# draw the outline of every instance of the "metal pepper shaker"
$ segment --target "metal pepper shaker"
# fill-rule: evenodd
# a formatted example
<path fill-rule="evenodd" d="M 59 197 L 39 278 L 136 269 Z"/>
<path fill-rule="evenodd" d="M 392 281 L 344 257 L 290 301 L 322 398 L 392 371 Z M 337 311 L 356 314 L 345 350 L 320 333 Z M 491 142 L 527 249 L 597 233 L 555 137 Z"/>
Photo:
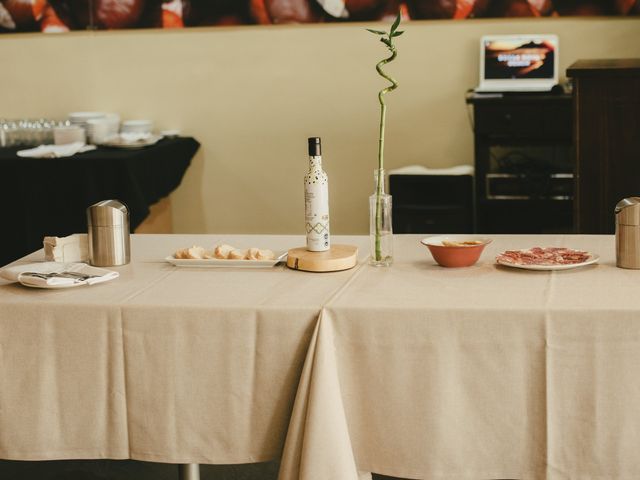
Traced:
<path fill-rule="evenodd" d="M 124 265 L 130 263 L 130 251 L 129 210 L 125 204 L 117 200 L 104 200 L 88 207 L 87 212 L 89 261 L 91 265 L 104 267 Z"/>
<path fill-rule="evenodd" d="M 640 197 L 631 197 L 621 200 L 615 207 L 616 260 L 616 265 L 621 268 L 640 269 Z"/>

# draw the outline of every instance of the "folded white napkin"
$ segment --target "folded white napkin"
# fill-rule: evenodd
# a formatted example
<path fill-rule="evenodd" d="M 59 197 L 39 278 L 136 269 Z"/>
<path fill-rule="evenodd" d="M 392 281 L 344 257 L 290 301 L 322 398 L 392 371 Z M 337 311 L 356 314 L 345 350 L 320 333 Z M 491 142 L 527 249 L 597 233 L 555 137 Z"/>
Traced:
<path fill-rule="evenodd" d="M 81 142 L 77 142 L 64 145 L 41 145 L 35 148 L 17 151 L 17 155 L 21 157 L 36 158 L 57 158 L 73 156 L 78 153 L 83 153 L 97 148 L 93 145 L 87 145 Z"/>
<path fill-rule="evenodd" d="M 91 285 L 104 282 L 115 279 L 119 276 L 118 272 L 91 266 L 83 263 L 36 262 L 38 263 L 20 264 L 0 270 L 0 277 L 13 282 L 18 282 L 27 286 L 45 288 L 57 288 L 70 287 L 84 285 Z M 47 278 L 43 278 L 31 273 L 40 274 L 46 274 L 57 273 L 63 275 L 69 275 L 69 277 L 61 276 L 51 276 Z M 92 276 L 90 278 L 72 277 L 72 273 Z"/>

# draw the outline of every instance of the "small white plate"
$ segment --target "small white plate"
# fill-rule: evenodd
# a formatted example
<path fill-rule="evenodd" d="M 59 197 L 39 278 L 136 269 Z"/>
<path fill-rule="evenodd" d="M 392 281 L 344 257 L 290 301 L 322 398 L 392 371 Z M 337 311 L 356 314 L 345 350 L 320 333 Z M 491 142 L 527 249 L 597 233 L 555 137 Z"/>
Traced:
<path fill-rule="evenodd" d="M 173 130 L 166 130 L 160 131 L 160 135 L 167 138 L 174 138 L 179 136 L 180 135 L 180 131 L 176 129 L 171 129 Z"/>
<path fill-rule="evenodd" d="M 271 260 L 246 260 L 224 259 L 177 259 L 172 256 L 165 257 L 165 261 L 179 267 L 222 268 L 226 267 L 255 268 L 268 268 L 286 260 L 287 252 L 275 252 L 275 258 Z"/>
<path fill-rule="evenodd" d="M 85 285 L 92 285 L 109 281 L 120 277 L 118 272 L 88 265 L 84 263 L 36 262 L 34 263 L 20 264 L 0 270 L 0 277 L 12 282 L 17 282 L 25 286 L 33 288 L 56 289 L 70 288 Z M 65 278 L 55 278 L 50 281 L 40 279 L 27 275 L 22 274 L 26 272 L 34 272 L 44 274 L 58 272 L 74 272 L 80 274 L 94 275 L 95 277 L 84 280 L 76 280 Z"/>
<path fill-rule="evenodd" d="M 30 288 L 53 289 L 61 289 L 72 288 L 89 284 L 85 281 L 78 281 L 73 283 L 65 284 L 41 284 L 37 285 L 29 283 L 21 279 L 18 282 L 22 285 Z"/>
<path fill-rule="evenodd" d="M 143 139 L 136 141 L 130 142 L 124 141 L 121 137 L 117 137 L 107 141 L 101 144 L 101 146 L 109 147 L 114 148 L 133 149 L 137 149 L 142 148 L 153 145 L 164 137 L 157 135 L 153 135 L 153 136 Z"/>
<path fill-rule="evenodd" d="M 496 260 L 496 263 L 503 266 L 517 268 L 521 269 L 542 271 L 557 270 L 565 270 L 577 268 L 593 264 L 599 261 L 599 256 L 592 253 L 587 260 L 583 262 L 571 264 L 549 265 L 523 264 L 519 264 L 504 262 L 506 261 Z"/>

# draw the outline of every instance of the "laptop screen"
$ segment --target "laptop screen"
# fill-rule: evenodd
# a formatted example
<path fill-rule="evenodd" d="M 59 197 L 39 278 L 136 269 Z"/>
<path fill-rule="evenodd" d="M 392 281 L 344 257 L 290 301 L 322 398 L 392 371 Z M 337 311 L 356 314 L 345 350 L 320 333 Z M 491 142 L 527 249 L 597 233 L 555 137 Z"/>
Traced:
<path fill-rule="evenodd" d="M 558 38 L 554 35 L 497 35 L 495 36 L 484 36 L 481 40 L 481 65 L 480 88 L 494 87 L 504 89 L 525 90 L 529 88 L 536 89 L 549 89 L 557 82 L 558 48 Z"/>

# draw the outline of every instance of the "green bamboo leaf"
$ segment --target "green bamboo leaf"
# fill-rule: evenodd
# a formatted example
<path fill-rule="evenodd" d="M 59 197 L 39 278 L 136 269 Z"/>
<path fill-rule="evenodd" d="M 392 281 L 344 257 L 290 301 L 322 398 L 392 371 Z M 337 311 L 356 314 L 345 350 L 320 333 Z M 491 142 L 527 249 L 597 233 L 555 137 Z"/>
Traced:
<path fill-rule="evenodd" d="M 395 32 L 399 25 L 401 20 L 401 15 L 399 11 L 398 14 L 391 28 L 391 34 L 393 34 Z"/>
<path fill-rule="evenodd" d="M 387 32 L 377 30 L 369 29 L 365 29 L 368 31 L 375 34 L 380 35 L 385 35 L 386 33 Z"/>
<path fill-rule="evenodd" d="M 397 37 L 403 34 L 405 32 L 403 31 L 398 31 L 394 32 L 392 36 L 395 37 Z"/>

